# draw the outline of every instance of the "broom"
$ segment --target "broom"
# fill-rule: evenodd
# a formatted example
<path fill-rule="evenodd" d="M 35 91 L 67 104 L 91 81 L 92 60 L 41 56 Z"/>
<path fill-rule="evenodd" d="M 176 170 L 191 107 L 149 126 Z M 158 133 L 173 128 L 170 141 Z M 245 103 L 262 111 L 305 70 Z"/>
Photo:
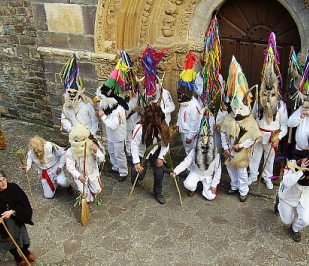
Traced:
<path fill-rule="evenodd" d="M 88 222 L 89 216 L 90 218 L 90 213 L 87 201 L 86 202 L 85 191 L 85 183 L 83 183 L 83 191 L 81 205 L 82 205 L 81 216 L 81 224 L 84 226 L 86 226 Z M 86 175 L 86 150 L 87 144 L 85 141 L 84 152 L 84 164 L 83 169 L 85 177 Z"/>
<path fill-rule="evenodd" d="M 160 142 L 158 142 L 156 143 L 151 145 L 146 149 L 143 157 L 140 164 L 143 166 L 147 157 L 152 149 L 157 145 L 160 145 Z M 130 193 L 128 198 L 129 200 L 133 192 L 137 181 L 140 174 L 139 172 L 136 177 L 132 186 L 131 192 Z"/>
<path fill-rule="evenodd" d="M 19 246 L 18 245 L 9 231 L 3 219 L 0 218 L 0 222 L 3 226 L 10 238 L 16 247 L 18 251 L 23 258 L 27 263 L 30 266 L 31 266 L 31 265 L 28 260 L 24 254 L 21 250 Z"/>
<path fill-rule="evenodd" d="M 164 155 L 164 159 L 171 172 L 174 172 L 173 164 L 171 156 L 169 152 L 168 152 Z M 183 205 L 182 200 L 181 194 L 179 188 L 178 183 L 176 179 L 177 178 L 173 178 L 175 182 L 176 187 L 178 192 L 179 197 L 181 206 Z"/>
<path fill-rule="evenodd" d="M 19 149 L 16 153 L 16 154 L 22 165 L 22 166 L 26 166 L 27 165 L 26 162 L 26 154 L 24 150 L 23 149 Z M 27 177 L 28 186 L 31 198 L 32 203 L 32 207 L 34 211 L 34 201 L 32 193 L 31 184 L 30 186 L 30 181 L 27 170 L 25 173 L 26 179 Z"/>

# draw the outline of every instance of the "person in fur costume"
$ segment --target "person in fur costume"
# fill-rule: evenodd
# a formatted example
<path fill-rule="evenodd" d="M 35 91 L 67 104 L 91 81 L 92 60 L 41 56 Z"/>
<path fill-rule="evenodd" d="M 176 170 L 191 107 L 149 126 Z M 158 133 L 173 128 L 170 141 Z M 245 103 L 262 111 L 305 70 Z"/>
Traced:
<path fill-rule="evenodd" d="M 198 182 L 201 181 L 203 185 L 203 189 L 202 194 L 207 200 L 212 200 L 216 197 L 217 187 L 220 181 L 221 177 L 221 159 L 215 144 L 213 135 L 215 122 L 214 117 L 206 107 L 203 112 L 203 117 L 201 122 L 200 131 L 197 137 L 196 145 L 179 165 L 175 167 L 174 171 L 170 175 L 173 179 L 180 173 L 186 170 L 190 165 L 190 172 L 183 184 L 186 189 L 188 189 L 188 196 L 190 197 L 194 195 L 197 187 Z"/>
<path fill-rule="evenodd" d="M 67 150 L 66 155 L 66 164 L 68 172 L 72 175 L 78 189 L 81 194 L 84 192 L 87 202 L 93 202 L 96 195 L 100 193 L 103 187 L 100 180 L 100 173 L 99 171 L 98 162 L 101 163 L 105 161 L 105 155 L 99 147 L 98 143 L 94 140 L 89 138 L 90 136 L 90 132 L 84 125 L 78 124 L 73 127 L 69 135 L 69 140 L 71 147 Z M 84 154 L 85 150 L 85 144 L 86 146 L 86 158 L 85 158 Z M 86 160 L 85 169 L 84 168 L 84 161 Z"/>
<path fill-rule="evenodd" d="M 29 140 L 29 150 L 27 154 L 27 165 L 21 167 L 24 172 L 29 171 L 33 163 L 38 169 L 38 173 L 41 175 L 42 179 L 41 179 L 44 196 L 46 198 L 53 198 L 56 192 L 57 186 L 60 185 L 66 189 L 69 195 L 73 195 L 73 189 L 70 180 L 65 175 L 63 168 L 65 164 L 65 150 L 61 147 L 52 142 L 47 141 L 42 138 L 38 136 L 35 136 Z"/>
<path fill-rule="evenodd" d="M 126 122 L 126 115 L 125 111 L 129 109 L 128 105 L 124 99 L 116 94 L 115 95 L 115 90 L 117 86 L 116 80 L 110 77 L 102 87 L 97 89 L 95 98 L 100 101 L 99 107 L 99 111 L 97 111 L 97 116 L 102 120 L 105 125 L 108 142 L 108 151 L 112 165 L 111 171 L 119 174 L 118 179 L 119 182 L 123 182 L 126 180 L 128 173 L 127 158 L 126 160 L 125 147 L 126 133 L 127 129 Z"/>
<path fill-rule="evenodd" d="M 270 178 L 273 177 L 273 167 L 276 153 L 280 140 L 284 138 L 288 131 L 287 123 L 288 119 L 288 114 L 286 104 L 281 100 L 280 89 L 280 76 L 282 75 L 275 70 L 279 70 L 278 63 L 275 39 L 273 32 L 269 41 L 269 45 L 265 51 L 264 66 L 262 70 L 262 74 L 261 85 L 259 93 L 259 107 L 255 117 L 262 135 L 262 140 L 255 145 L 250 159 L 249 170 L 250 173 L 248 182 L 249 186 L 253 182 L 257 181 L 259 173 L 259 168 L 262 156 L 264 155 L 264 161 L 263 165 L 265 165 L 263 172 L 261 175 L 262 176 L 267 189 L 273 189 L 273 184 Z"/>
<path fill-rule="evenodd" d="M 248 177 L 247 168 L 249 164 L 251 151 L 252 148 L 255 143 L 260 140 L 262 134 L 259 130 L 257 123 L 251 114 L 249 101 L 250 99 L 247 81 L 242 71 L 241 67 L 233 56 L 231 63 L 229 67 L 228 88 L 227 97 L 232 96 L 231 105 L 232 112 L 231 112 L 216 124 L 219 128 L 221 136 L 222 146 L 227 160 L 226 165 L 231 181 L 230 183 L 231 187 L 228 192 L 229 195 L 235 194 L 239 191 L 241 203 L 242 202 L 246 201 L 249 190 L 248 183 Z"/>
<path fill-rule="evenodd" d="M 161 204 L 165 204 L 165 199 L 163 195 L 163 178 L 164 174 L 163 163 L 165 154 L 169 151 L 170 135 L 168 126 L 165 120 L 165 115 L 160 107 L 152 103 L 147 106 L 142 115 L 140 123 L 135 127 L 131 144 L 131 149 L 133 165 L 131 172 L 131 183 L 133 184 L 138 174 L 138 181 L 141 181 L 145 178 L 147 166 L 147 160 L 149 161 L 152 167 L 154 179 L 153 190 L 155 199 Z M 146 149 L 151 149 L 148 154 L 145 154 Z M 147 159 L 141 164 L 143 156 Z"/>
<path fill-rule="evenodd" d="M 60 74 L 64 82 L 64 102 L 61 115 L 61 125 L 64 130 L 69 133 L 72 129 L 72 127 L 78 124 L 82 124 L 85 125 L 92 135 L 95 136 L 98 130 L 98 119 L 95 112 L 93 105 L 92 99 L 85 95 L 84 92 L 85 89 L 82 89 L 82 82 L 79 73 L 79 68 L 76 56 L 73 54 L 72 58 L 64 65 L 62 69 Z"/>
<path fill-rule="evenodd" d="M 281 218 L 282 222 L 286 225 L 290 226 L 291 233 L 292 239 L 296 242 L 301 241 L 301 235 L 300 231 L 309 225 L 309 154 L 309 150 L 294 150 L 292 153 L 293 159 L 288 162 L 287 167 L 284 171 L 284 175 L 279 187 L 278 194 L 279 202 L 277 206 L 276 206 Z M 297 211 L 297 217 L 295 220 L 295 211 Z"/>

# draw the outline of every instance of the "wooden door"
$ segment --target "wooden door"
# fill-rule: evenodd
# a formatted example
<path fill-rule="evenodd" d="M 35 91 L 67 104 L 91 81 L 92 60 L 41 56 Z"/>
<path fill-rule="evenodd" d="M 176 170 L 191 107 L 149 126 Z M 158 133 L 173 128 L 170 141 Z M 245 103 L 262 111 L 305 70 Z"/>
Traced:
<path fill-rule="evenodd" d="M 267 46 L 269 34 L 273 31 L 276 35 L 277 50 L 280 56 L 280 68 L 283 79 L 283 84 L 282 88 L 284 91 L 288 66 L 288 59 L 291 46 L 295 46 L 296 52 L 300 51 L 301 43 L 297 27 L 289 12 L 277 1 L 273 0 L 227 0 L 218 12 L 217 16 L 220 29 L 222 52 L 222 65 L 221 72 L 225 81 L 228 75 L 228 67 L 231 61 L 232 55 L 234 55 L 237 61 L 240 63 L 248 81 L 249 87 L 256 84 L 260 85 L 260 76 L 263 64 L 264 56 L 263 52 Z"/>

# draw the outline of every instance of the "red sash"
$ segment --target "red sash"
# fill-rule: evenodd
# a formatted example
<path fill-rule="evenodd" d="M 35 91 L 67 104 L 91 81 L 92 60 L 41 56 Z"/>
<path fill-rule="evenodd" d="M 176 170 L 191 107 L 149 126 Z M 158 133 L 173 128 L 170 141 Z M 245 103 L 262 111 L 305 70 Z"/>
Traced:
<path fill-rule="evenodd" d="M 54 186 L 47 172 L 47 170 L 43 170 L 42 173 L 42 177 L 44 180 L 45 178 L 47 182 L 53 193 L 55 190 Z"/>

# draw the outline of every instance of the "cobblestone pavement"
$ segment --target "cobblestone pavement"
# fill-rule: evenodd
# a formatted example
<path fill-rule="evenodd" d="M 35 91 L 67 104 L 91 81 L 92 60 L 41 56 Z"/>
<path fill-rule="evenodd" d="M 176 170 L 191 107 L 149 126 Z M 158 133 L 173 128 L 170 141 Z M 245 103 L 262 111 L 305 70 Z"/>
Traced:
<path fill-rule="evenodd" d="M 37 261 L 31 264 L 35 266 L 62 265 L 88 266 L 105 265 L 175 265 L 179 266 L 198 265 L 308 265 L 309 249 L 309 229 L 302 230 L 302 242 L 296 243 L 290 237 L 289 229 L 282 224 L 279 217 L 274 214 L 273 207 L 277 186 L 271 191 L 266 189 L 264 185 L 251 184 L 250 195 L 245 203 L 240 203 L 237 196 L 227 196 L 226 192 L 229 186 L 226 171 L 223 172 L 217 198 L 211 202 L 203 199 L 200 185 L 194 197 L 188 197 L 182 183 L 184 176 L 180 178 L 179 185 L 182 196 L 183 206 L 180 205 L 179 197 L 173 180 L 166 173 L 164 181 L 164 194 L 167 204 L 161 205 L 153 198 L 151 170 L 143 182 L 135 190 L 129 201 L 128 197 L 131 189 L 129 178 L 121 184 L 110 174 L 103 172 L 101 179 L 104 185 L 102 207 L 94 204 L 90 207 L 91 215 L 87 226 L 81 226 L 79 219 L 81 210 L 80 206 L 74 206 L 77 191 L 75 186 L 75 195 L 69 197 L 63 188 L 59 187 L 54 199 L 44 199 L 40 179 L 34 166 L 29 172 L 34 200 L 34 226 L 27 226 L 31 240 L 31 250 L 37 255 Z M 29 138 L 37 134 L 48 140 L 55 138 L 51 129 L 37 125 L 14 120 L 1 120 L 2 130 L 6 138 L 7 148 L 0 151 L 1 166 L 7 171 L 9 180 L 17 183 L 23 188 L 31 200 L 26 178 L 20 169 L 20 163 L 16 156 L 17 149 L 26 149 Z M 6 266 L 15 265 L 13 258 L 9 253 L 0 257 L 0 264 Z M 180 158 L 172 154 L 173 159 L 180 161 Z"/>

